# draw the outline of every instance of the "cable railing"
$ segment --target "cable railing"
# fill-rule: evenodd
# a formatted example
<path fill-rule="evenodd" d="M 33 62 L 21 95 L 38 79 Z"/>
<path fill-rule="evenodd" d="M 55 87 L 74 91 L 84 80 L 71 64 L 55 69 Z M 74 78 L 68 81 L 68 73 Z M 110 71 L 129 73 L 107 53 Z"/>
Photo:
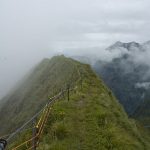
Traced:
<path fill-rule="evenodd" d="M 18 150 L 24 148 L 22 149 L 29 150 L 35 150 L 38 145 L 39 145 L 39 141 L 44 129 L 44 127 L 48 119 L 49 115 L 50 114 L 52 105 L 54 102 L 62 97 L 64 97 L 64 95 L 67 91 L 68 95 L 70 90 L 71 91 L 75 89 L 76 88 L 70 89 L 68 86 L 68 88 L 60 92 L 56 95 L 50 98 L 46 105 L 38 112 L 33 116 L 19 128 L 14 132 L 10 134 L 0 137 L 0 150 L 3 150 L 7 148 L 9 150 Z M 10 142 L 19 134 L 24 131 L 29 130 L 25 128 L 30 124 L 33 124 L 33 122 L 36 122 L 37 118 L 39 118 L 37 122 L 38 123 L 35 123 L 33 128 L 32 129 L 32 136 L 20 144 L 17 144 L 19 145 L 12 147 L 14 148 L 9 148 L 9 146 L 6 147 L 7 144 L 8 146 Z M 69 94 L 68 96 L 68 101 L 69 99 Z"/>
<path fill-rule="evenodd" d="M 62 97 L 64 97 L 64 94 L 67 93 L 68 100 L 69 102 L 69 97 L 70 91 L 74 90 L 78 87 L 73 86 L 75 87 L 71 89 L 71 84 L 67 84 L 67 88 L 64 89 L 66 90 L 61 90 L 58 94 L 50 98 L 49 99 L 45 106 L 39 111 L 34 115 L 20 127 L 13 132 L 13 133 L 5 135 L 0 137 L 0 150 L 5 150 L 3 149 L 12 150 L 18 150 L 23 148 L 25 150 L 36 150 L 37 146 L 38 147 L 42 133 L 43 133 L 44 127 L 47 121 L 50 114 L 52 105 L 54 102 Z M 32 128 L 32 133 L 29 138 L 21 143 L 15 146 L 9 146 L 11 142 L 11 141 L 15 141 L 16 136 L 23 132 L 30 129 L 31 131 L 31 128 L 28 129 L 27 127 L 32 124 L 32 126 L 34 123 L 34 126 Z M 80 71 L 76 67 L 79 77 L 76 82 L 82 79 Z M 7 148 L 6 146 L 7 144 Z"/>

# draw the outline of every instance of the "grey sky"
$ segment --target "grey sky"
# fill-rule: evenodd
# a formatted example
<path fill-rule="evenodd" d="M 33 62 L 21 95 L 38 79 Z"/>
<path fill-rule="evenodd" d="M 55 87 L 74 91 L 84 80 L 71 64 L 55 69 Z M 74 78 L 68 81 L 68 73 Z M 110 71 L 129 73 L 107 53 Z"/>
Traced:
<path fill-rule="evenodd" d="M 22 76 L 26 72 L 40 60 L 44 57 L 48 57 L 58 52 L 71 53 L 75 55 L 92 53 L 96 55 L 102 55 L 103 49 L 118 40 L 125 42 L 132 41 L 142 42 L 150 40 L 150 0 L 0 0 L 0 97 L 6 93 Z M 92 47 L 100 47 L 93 50 Z"/>

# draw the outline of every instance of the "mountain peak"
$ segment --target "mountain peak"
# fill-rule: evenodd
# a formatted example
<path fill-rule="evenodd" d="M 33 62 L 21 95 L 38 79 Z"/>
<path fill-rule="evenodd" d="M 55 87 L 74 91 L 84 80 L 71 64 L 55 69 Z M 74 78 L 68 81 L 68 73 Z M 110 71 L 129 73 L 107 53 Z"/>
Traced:
<path fill-rule="evenodd" d="M 119 41 L 116 42 L 107 49 L 113 49 L 117 47 L 122 47 L 123 45 L 123 43 Z"/>
<path fill-rule="evenodd" d="M 125 43 L 118 41 L 116 43 L 112 45 L 108 48 L 106 49 L 111 50 L 119 48 L 124 48 L 128 50 L 129 51 L 131 51 L 135 49 L 135 48 L 139 48 L 137 49 L 141 48 L 141 45 L 138 43 L 134 41 L 126 43 Z"/>
<path fill-rule="evenodd" d="M 101 79 L 95 74 L 90 66 L 76 61 L 70 58 L 62 56 L 56 56 L 47 61 L 40 63 L 31 74 L 14 93 L 10 94 L 7 98 L 2 100 L 5 103 L 0 103 L 1 108 L 0 113 L 2 117 L 0 117 L 0 133 L 7 133 L 13 131 L 23 123 L 32 118 L 39 112 L 45 118 L 45 109 L 42 111 L 50 100 L 51 105 L 50 117 L 46 116 L 47 118 L 46 125 L 42 136 L 40 139 L 39 149 L 45 149 L 45 144 L 48 149 L 61 149 L 63 150 L 68 149 L 75 150 L 79 148 L 88 150 L 95 149 L 116 149 L 120 150 L 125 149 L 139 150 L 144 149 L 150 149 L 149 142 L 147 139 L 140 136 L 140 132 L 134 122 L 130 122 L 127 115 L 122 108 L 114 96 L 110 89 L 108 89 Z M 13 147 L 26 148 L 26 143 L 24 141 L 32 138 L 32 132 L 25 129 L 30 129 L 30 123 L 27 128 L 24 127 L 19 134 L 19 139 L 15 131 L 15 137 L 9 145 L 8 149 L 13 149 Z M 48 100 L 49 97 L 55 97 L 61 90 L 61 92 L 67 89 L 68 94 L 63 94 L 63 97 L 59 97 L 59 101 L 52 103 L 51 99 Z M 33 147 L 32 142 L 29 141 L 28 148 Z M 65 101 L 69 97 L 70 101 Z M 39 124 L 39 120 L 35 121 Z M 41 128 L 36 128 L 40 131 Z M 38 135 L 39 131 L 35 134 Z M 49 140 L 43 140 L 45 139 L 51 139 Z"/>

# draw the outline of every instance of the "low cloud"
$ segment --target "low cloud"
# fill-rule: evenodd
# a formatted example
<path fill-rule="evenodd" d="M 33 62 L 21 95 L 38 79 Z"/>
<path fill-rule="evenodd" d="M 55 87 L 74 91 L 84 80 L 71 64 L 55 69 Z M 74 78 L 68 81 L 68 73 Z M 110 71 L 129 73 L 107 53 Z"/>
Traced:
<path fill-rule="evenodd" d="M 0 97 L 6 94 L 25 73 L 42 59 L 45 57 L 50 57 L 58 53 L 64 53 L 67 55 L 91 55 L 95 58 L 102 58 L 105 60 L 110 60 L 120 54 L 120 52 L 111 53 L 104 50 L 107 47 L 113 43 L 120 40 L 126 42 L 133 41 L 141 42 L 149 40 L 150 34 L 150 23 L 149 19 L 150 17 L 149 0 L 78 0 L 74 1 L 66 0 L 26 0 L 1 0 L 0 3 L 0 65 Z"/>
<path fill-rule="evenodd" d="M 141 82 L 143 83 L 138 83 L 134 86 L 137 88 L 145 88 L 146 90 L 150 88 L 150 82 Z"/>

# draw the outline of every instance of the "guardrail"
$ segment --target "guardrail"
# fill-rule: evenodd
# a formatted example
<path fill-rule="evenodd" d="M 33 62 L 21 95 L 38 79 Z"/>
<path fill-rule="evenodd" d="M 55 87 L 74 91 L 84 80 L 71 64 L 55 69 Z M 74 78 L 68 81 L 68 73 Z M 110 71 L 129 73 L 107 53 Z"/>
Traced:
<path fill-rule="evenodd" d="M 38 148 L 40 138 L 43 132 L 44 128 L 45 125 L 47 121 L 50 114 L 52 105 L 55 101 L 60 99 L 60 98 L 64 97 L 64 94 L 67 93 L 68 101 L 69 101 L 70 90 L 71 91 L 75 89 L 76 88 L 71 89 L 68 85 L 67 89 L 60 92 L 56 95 L 53 97 L 49 98 L 49 100 L 47 104 L 38 112 L 33 116 L 19 128 L 14 132 L 9 135 L 5 135 L 8 137 L 5 139 L 0 139 L 0 150 L 2 150 L 6 149 L 6 145 L 17 135 L 24 131 L 27 126 L 32 123 L 34 123 L 34 125 L 32 129 L 32 133 L 31 137 L 18 145 L 13 148 L 10 149 L 13 150 L 18 150 L 23 148 L 27 150 L 36 150 L 37 146 Z M 36 121 L 39 116 L 39 119 L 36 124 Z M 3 137 L 5 137 L 4 135 Z"/>

